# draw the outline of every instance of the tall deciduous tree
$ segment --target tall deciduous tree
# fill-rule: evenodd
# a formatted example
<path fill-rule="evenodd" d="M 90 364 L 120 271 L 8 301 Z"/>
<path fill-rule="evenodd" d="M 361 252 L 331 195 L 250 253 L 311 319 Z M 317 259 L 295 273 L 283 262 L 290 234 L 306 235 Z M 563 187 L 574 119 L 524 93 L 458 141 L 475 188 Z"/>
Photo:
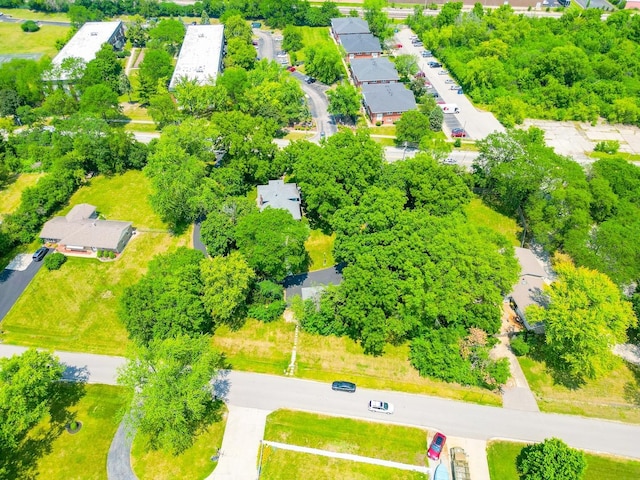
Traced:
<path fill-rule="evenodd" d="M 173 70 L 171 57 L 166 51 L 158 49 L 150 49 L 145 52 L 145 56 L 140 65 L 139 76 L 140 85 L 139 90 L 140 99 L 143 103 L 147 103 L 151 97 L 157 93 L 159 80 L 162 79 L 167 86 Z"/>
<path fill-rule="evenodd" d="M 347 118 L 352 121 L 354 121 L 360 111 L 361 105 L 361 97 L 357 89 L 348 82 L 342 82 L 333 89 L 327 91 L 327 95 L 329 99 L 328 111 L 333 115 L 339 117 Z"/>
<path fill-rule="evenodd" d="M 115 117 L 120 111 L 118 100 L 118 95 L 106 84 L 99 83 L 91 86 L 85 90 L 80 99 L 80 110 L 85 113 L 107 119 Z"/>
<path fill-rule="evenodd" d="M 345 73 L 342 63 L 341 58 L 339 53 L 333 45 L 321 45 L 317 46 L 312 46 L 305 49 L 306 60 L 305 67 L 307 73 L 324 83 L 330 85 L 340 78 Z"/>
<path fill-rule="evenodd" d="M 127 422 L 149 441 L 148 447 L 155 450 L 160 449 L 179 454 L 192 445 L 196 436 L 214 421 L 220 421 L 219 406 L 214 400 L 215 392 L 211 382 L 218 369 L 223 366 L 223 357 L 217 352 L 213 350 L 208 336 L 192 337 L 182 335 L 164 340 L 153 340 L 149 346 L 138 347 L 136 357 L 129 360 L 119 373 L 119 383 L 133 389 L 135 393 L 131 414 L 125 417 Z"/>
<path fill-rule="evenodd" d="M 172 56 L 178 53 L 186 32 L 186 27 L 182 21 L 173 18 L 171 19 L 161 19 L 155 27 L 149 30 L 149 46 L 153 48 L 163 48 Z"/>
<path fill-rule="evenodd" d="M 521 480 L 580 480 L 584 478 L 587 465 L 584 453 L 569 447 L 561 440 L 556 438 L 550 438 L 541 443 L 526 446 L 521 451 L 516 460 L 517 469 Z"/>
<path fill-rule="evenodd" d="M 556 256 L 555 268 L 559 278 L 544 290 L 548 298 L 547 307 L 531 305 L 526 313 L 533 322 L 545 322 L 545 341 L 550 350 L 548 362 L 553 365 L 570 380 L 581 381 L 600 377 L 611 369 L 613 358 L 611 350 L 614 344 L 625 342 L 627 329 L 637 323 L 631 304 L 623 299 L 617 286 L 604 274 L 581 267 L 576 268 L 568 257 Z"/>
<path fill-rule="evenodd" d="M 396 124 L 396 143 L 401 146 L 406 143 L 415 146 L 419 144 L 422 137 L 426 135 L 430 128 L 430 122 L 428 117 L 419 111 L 415 110 L 410 110 L 402 114 L 402 115 Z"/>

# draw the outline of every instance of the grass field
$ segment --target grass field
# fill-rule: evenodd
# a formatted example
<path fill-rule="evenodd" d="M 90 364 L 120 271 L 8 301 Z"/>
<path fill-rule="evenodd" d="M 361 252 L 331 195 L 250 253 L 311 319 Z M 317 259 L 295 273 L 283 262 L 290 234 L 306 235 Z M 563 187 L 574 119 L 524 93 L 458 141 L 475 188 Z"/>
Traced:
<path fill-rule="evenodd" d="M 42 173 L 23 173 L 18 176 L 15 181 L 11 183 L 4 189 L 0 191 L 0 218 L 15 211 L 20 204 L 22 192 L 27 188 L 35 185 L 37 182 L 43 175 Z"/>
<path fill-rule="evenodd" d="M 206 478 L 214 469 L 217 463 L 210 460 L 211 456 L 215 454 L 222 443 L 227 417 L 226 408 L 222 421 L 213 423 L 207 430 L 198 436 L 192 446 L 180 455 L 175 456 L 162 451 L 153 451 L 145 452 L 145 440 L 141 435 L 137 435 L 133 443 L 131 459 L 134 472 L 140 480 L 151 479 L 156 480 L 189 479 L 196 480 Z"/>
<path fill-rule="evenodd" d="M 373 126 L 369 128 L 371 136 L 372 135 L 387 135 L 394 136 L 395 138 L 396 132 L 396 126 L 394 125 L 382 125 L 380 126 Z"/>
<path fill-rule="evenodd" d="M 335 239 L 335 233 L 330 236 L 323 233 L 319 230 L 311 230 L 309 237 L 305 243 L 305 247 L 311 259 L 311 263 L 309 269 L 310 271 L 317 270 L 329 267 L 334 264 L 334 259 L 332 253 L 333 246 Z"/>
<path fill-rule="evenodd" d="M 602 159 L 621 158 L 627 161 L 636 162 L 640 161 L 640 154 L 636 154 L 624 152 L 618 152 L 614 154 L 610 154 L 603 152 L 595 152 L 595 151 L 588 154 L 591 157 L 597 159 Z"/>
<path fill-rule="evenodd" d="M 488 405 L 501 405 L 501 397 L 480 388 L 456 385 L 420 377 L 408 360 L 408 346 L 387 346 L 384 355 L 379 357 L 364 355 L 360 346 L 349 338 L 326 337 L 299 332 L 297 351 L 297 367 L 295 373 L 296 377 L 330 382 L 341 376 L 363 387 L 376 388 L 426 394 Z M 242 328 L 234 332 L 225 326 L 218 327 L 213 338 L 213 345 L 226 354 L 229 362 L 236 369 L 263 373 L 282 374 L 289 364 L 295 329 L 294 323 L 278 321 L 265 324 L 256 320 L 248 320 Z"/>
<path fill-rule="evenodd" d="M 640 462 L 602 455 L 597 455 L 586 453 L 587 467 L 584 480 L 602 480 L 606 479 L 633 480 L 640 478 Z M 520 480 L 516 468 L 516 458 L 525 444 L 499 441 L 489 443 L 487 451 L 490 475 L 491 480 Z"/>
<path fill-rule="evenodd" d="M 60 38 L 64 38 L 70 27 L 43 25 L 39 31 L 30 33 L 23 32 L 19 24 L 0 22 L 0 54 L 15 54 L 38 53 L 52 57 L 56 55 L 55 41 Z"/>
<path fill-rule="evenodd" d="M 69 16 L 65 13 L 49 13 L 34 11 L 26 9 L 22 9 L 18 8 L 14 9 L 8 9 L 4 8 L 2 12 L 6 15 L 10 15 L 14 18 L 28 20 L 40 20 L 49 21 L 66 22 L 70 22 Z"/>
<path fill-rule="evenodd" d="M 330 451 L 357 455 L 415 465 L 426 466 L 426 443 L 427 433 L 424 429 L 387 424 L 287 410 L 278 410 L 267 417 L 264 438 L 267 440 Z M 380 448 L 380 443 L 371 439 L 384 439 L 384 448 Z"/>
<path fill-rule="evenodd" d="M 427 480 L 428 476 L 418 473 L 356 462 L 301 453 L 265 447 L 263 453 L 263 458 L 260 478 L 264 480 L 281 480 L 302 479 L 325 480 L 368 480 L 372 479 L 381 480 Z"/>
<path fill-rule="evenodd" d="M 521 234 L 521 229 L 515 220 L 499 213 L 489 207 L 481 199 L 474 198 L 466 208 L 466 213 L 469 220 L 473 225 L 486 227 L 503 235 L 507 238 L 512 245 L 516 246 L 520 246 L 520 242 L 519 238 Z"/>
<path fill-rule="evenodd" d="M 395 139 L 391 138 L 383 137 L 374 137 L 376 136 L 370 138 L 374 141 L 384 147 L 394 147 L 396 144 Z"/>
<path fill-rule="evenodd" d="M 128 391 L 120 387 L 101 385 L 84 385 L 79 392 L 76 385 L 71 386 L 62 384 L 62 389 L 68 393 L 61 396 L 62 402 L 54 406 L 53 416 L 45 418 L 29 434 L 22 446 L 21 454 L 13 460 L 22 466 L 13 475 L 6 478 L 45 478 L 49 480 L 88 479 L 107 480 L 106 460 L 109 447 L 118 426 L 118 412 L 127 405 L 131 398 Z M 81 429 L 73 435 L 66 432 L 64 424 L 72 418 L 82 423 Z"/>
<path fill-rule="evenodd" d="M 527 357 L 519 357 L 518 359 L 530 387 L 536 396 L 541 411 L 587 416 L 621 421 L 629 423 L 640 423 L 640 397 L 638 393 L 640 389 L 640 369 L 631 367 L 620 359 L 616 359 L 616 368 L 602 378 L 594 381 L 589 381 L 579 389 L 575 390 L 554 383 L 553 379 L 542 362 L 538 362 Z"/>
<path fill-rule="evenodd" d="M 60 270 L 51 272 L 41 269 L 3 321 L 3 342 L 71 351 L 79 351 L 108 354 L 124 354 L 127 344 L 127 336 L 124 327 L 118 320 L 117 311 L 119 298 L 125 288 L 138 280 L 146 271 L 149 260 L 155 255 L 164 253 L 179 246 L 189 244 L 190 234 L 190 229 L 179 237 L 160 232 L 149 232 L 139 233 L 129 243 L 117 261 L 104 263 L 95 259 L 70 257 Z M 72 198 L 70 205 L 86 202 L 96 205 L 101 213 L 111 219 L 132 220 L 135 227 L 152 228 L 165 228 L 158 217 L 151 211 L 147 201 L 149 193 L 147 180 L 140 172 L 129 172 L 121 176 L 94 178 L 89 186 L 82 187 Z M 70 206 L 61 212 L 69 211 Z"/>
<path fill-rule="evenodd" d="M 337 48 L 334 43 L 329 34 L 329 30 L 325 27 L 316 27 L 303 26 L 295 28 L 301 33 L 303 48 L 296 52 L 298 62 L 299 61 L 304 61 L 306 57 L 305 56 L 304 49 L 307 47 L 319 45 L 328 45 L 334 48 Z"/>

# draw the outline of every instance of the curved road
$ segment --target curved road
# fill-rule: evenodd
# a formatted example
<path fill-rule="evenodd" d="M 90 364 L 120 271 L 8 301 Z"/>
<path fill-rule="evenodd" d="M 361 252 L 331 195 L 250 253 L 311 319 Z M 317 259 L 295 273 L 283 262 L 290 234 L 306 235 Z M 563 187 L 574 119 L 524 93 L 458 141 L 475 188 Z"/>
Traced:
<path fill-rule="evenodd" d="M 591 419 L 574 416 L 518 411 L 472 404 L 421 395 L 359 388 L 353 395 L 332 391 L 330 384 L 294 378 L 234 371 L 224 373 L 216 382 L 217 393 L 232 405 L 267 410 L 286 408 L 318 412 L 331 415 L 369 419 L 441 430 L 453 436 L 485 440 L 496 438 L 536 442 L 552 437 L 559 437 L 573 447 L 595 452 L 640 459 L 640 426 L 603 420 Z M 78 378 L 79 374 L 90 383 L 115 384 L 116 368 L 124 363 L 125 358 L 62 352 L 55 352 L 68 367 L 66 378 Z M 367 402 L 372 399 L 381 399 L 395 403 L 395 415 L 385 416 L 367 412 Z M 27 348 L 0 344 L 0 356 L 9 356 L 23 352 Z"/>

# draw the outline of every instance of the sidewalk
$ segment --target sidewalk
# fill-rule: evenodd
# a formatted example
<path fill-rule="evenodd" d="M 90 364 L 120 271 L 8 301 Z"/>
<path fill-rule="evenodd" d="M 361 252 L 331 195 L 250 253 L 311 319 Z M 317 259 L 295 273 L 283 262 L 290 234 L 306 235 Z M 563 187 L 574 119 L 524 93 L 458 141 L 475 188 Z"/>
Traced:
<path fill-rule="evenodd" d="M 432 473 L 429 467 L 408 464 L 350 454 L 341 453 L 294 445 L 268 441 L 263 441 L 264 445 L 273 447 L 273 448 L 300 452 L 309 454 L 346 460 L 398 469 L 418 472 L 428 474 Z"/>
<path fill-rule="evenodd" d="M 264 435 L 266 420 L 269 411 L 235 406 L 228 404 L 228 417 L 222 444 L 219 462 L 213 472 L 206 480 L 257 480 L 257 464 L 261 441 Z"/>

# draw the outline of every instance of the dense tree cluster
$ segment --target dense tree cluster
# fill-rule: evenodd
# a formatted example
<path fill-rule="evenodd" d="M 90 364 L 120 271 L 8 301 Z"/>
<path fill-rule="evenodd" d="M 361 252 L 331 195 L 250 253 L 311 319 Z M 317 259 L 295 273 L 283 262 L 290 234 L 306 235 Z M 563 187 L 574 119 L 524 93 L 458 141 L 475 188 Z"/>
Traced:
<path fill-rule="evenodd" d="M 505 126 L 520 123 L 526 117 L 593 121 L 601 116 L 612 122 L 640 125 L 640 18 L 629 11 L 620 11 L 610 14 L 605 22 L 600 19 L 601 11 L 597 9 L 577 10 L 568 9 L 560 19 L 545 17 L 537 18 L 515 14 L 510 6 L 506 5 L 494 10 L 475 8 L 472 12 L 461 13 L 462 2 L 446 4 L 437 17 L 425 16 L 420 13 L 411 17 L 407 22 L 436 53 L 476 103 L 488 104 Z"/>

